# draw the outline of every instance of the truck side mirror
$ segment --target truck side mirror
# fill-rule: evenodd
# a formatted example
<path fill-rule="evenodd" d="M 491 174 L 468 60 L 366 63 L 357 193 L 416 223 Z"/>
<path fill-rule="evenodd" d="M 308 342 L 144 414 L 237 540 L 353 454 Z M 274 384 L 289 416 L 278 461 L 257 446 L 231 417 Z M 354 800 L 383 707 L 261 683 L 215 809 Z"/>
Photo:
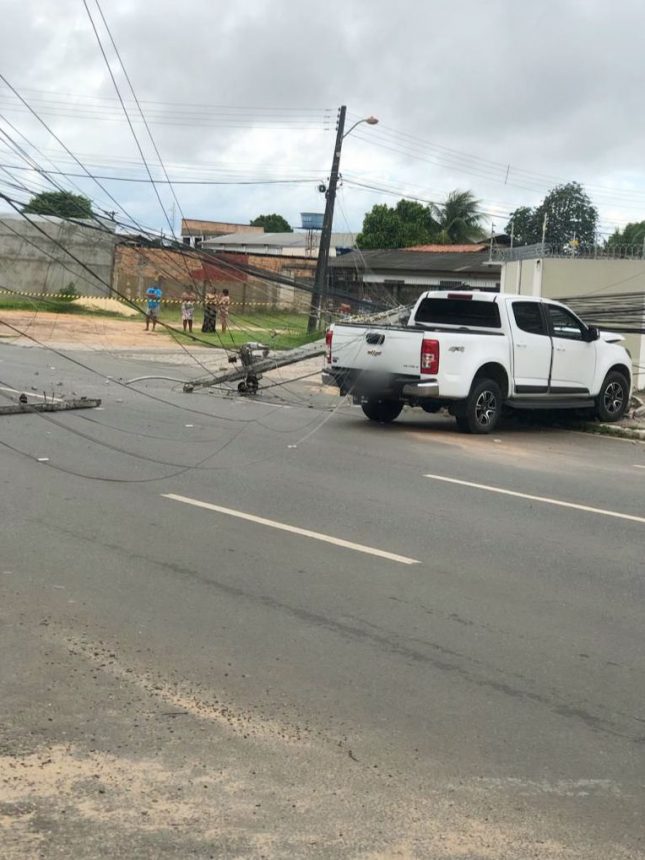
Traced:
<path fill-rule="evenodd" d="M 600 333 L 598 328 L 594 326 L 591 326 L 587 328 L 586 336 L 585 341 L 592 342 L 598 340 L 600 337 Z"/>

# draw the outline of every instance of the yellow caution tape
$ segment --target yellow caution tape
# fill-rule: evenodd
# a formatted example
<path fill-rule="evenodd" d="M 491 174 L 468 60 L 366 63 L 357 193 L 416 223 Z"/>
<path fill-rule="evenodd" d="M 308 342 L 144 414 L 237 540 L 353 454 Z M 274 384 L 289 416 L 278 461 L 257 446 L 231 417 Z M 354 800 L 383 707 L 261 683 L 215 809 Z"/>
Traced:
<path fill-rule="evenodd" d="M 71 295 L 64 293 L 32 292 L 16 291 L 0 289 L 0 293 L 4 293 L 19 299 L 23 297 L 29 298 L 52 299 L 66 299 L 72 302 L 87 299 L 95 300 L 108 299 L 113 299 L 127 305 L 131 304 L 144 305 L 148 300 L 138 298 L 127 301 L 118 296 L 84 295 Z M 229 308 L 269 307 L 276 310 L 281 309 L 287 311 L 294 309 L 290 306 L 283 306 L 282 308 L 275 302 L 231 302 Z M 180 299 L 161 299 L 160 303 L 164 305 L 180 305 L 184 301 Z M 198 307 L 204 303 L 198 300 L 192 303 Z"/>

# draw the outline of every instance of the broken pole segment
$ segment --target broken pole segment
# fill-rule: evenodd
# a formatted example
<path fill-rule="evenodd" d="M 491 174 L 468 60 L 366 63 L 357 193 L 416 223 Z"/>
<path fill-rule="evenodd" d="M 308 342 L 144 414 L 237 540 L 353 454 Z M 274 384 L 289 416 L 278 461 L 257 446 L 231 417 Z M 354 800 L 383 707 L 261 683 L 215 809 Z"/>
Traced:
<path fill-rule="evenodd" d="M 324 355 L 325 351 L 325 341 L 316 341 L 315 343 L 278 353 L 272 357 L 255 361 L 249 366 L 241 365 L 233 369 L 215 373 L 208 377 L 192 380 L 184 384 L 183 391 L 187 393 L 191 392 L 196 388 L 211 387 L 246 379 L 251 369 L 256 376 L 278 368 L 283 367 L 309 359 Z"/>
<path fill-rule="evenodd" d="M 0 415 L 23 414 L 37 412 L 55 412 L 75 409 L 94 408 L 101 406 L 101 399 L 80 397 L 82 398 L 70 398 L 51 401 L 44 401 L 33 403 L 19 402 L 0 406 Z"/>
<path fill-rule="evenodd" d="M 183 391 L 188 394 L 198 388 L 213 387 L 246 379 L 251 371 L 257 379 L 263 373 L 313 358 L 324 355 L 326 350 L 325 340 L 321 339 L 303 346 L 277 352 L 273 357 L 256 360 L 250 365 L 241 364 L 233 369 L 214 373 L 210 376 L 189 381 L 184 384 Z M 358 317 L 347 317 L 346 322 L 359 321 L 363 323 L 399 324 L 403 315 L 406 321 L 411 309 L 407 306 L 398 306 L 385 312 L 381 311 L 371 315 L 362 315 Z"/>

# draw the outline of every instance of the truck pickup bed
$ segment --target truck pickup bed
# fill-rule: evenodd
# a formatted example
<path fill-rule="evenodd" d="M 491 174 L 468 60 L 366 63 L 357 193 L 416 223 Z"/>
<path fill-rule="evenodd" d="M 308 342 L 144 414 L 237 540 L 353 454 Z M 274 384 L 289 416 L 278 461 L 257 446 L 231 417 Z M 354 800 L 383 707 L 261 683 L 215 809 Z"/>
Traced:
<path fill-rule="evenodd" d="M 438 291 L 423 294 L 417 302 L 406 325 L 362 325 L 338 322 L 328 329 L 325 380 L 338 386 L 342 394 L 351 394 L 369 419 L 381 422 L 395 420 L 404 405 L 419 406 L 430 412 L 446 407 L 455 416 L 460 429 L 484 434 L 495 428 L 504 405 L 516 408 L 590 408 L 604 421 L 618 421 L 628 406 L 631 387 L 631 363 L 628 352 L 620 345 L 621 336 L 604 333 L 587 326 L 562 304 L 536 298 L 501 294 Z"/>

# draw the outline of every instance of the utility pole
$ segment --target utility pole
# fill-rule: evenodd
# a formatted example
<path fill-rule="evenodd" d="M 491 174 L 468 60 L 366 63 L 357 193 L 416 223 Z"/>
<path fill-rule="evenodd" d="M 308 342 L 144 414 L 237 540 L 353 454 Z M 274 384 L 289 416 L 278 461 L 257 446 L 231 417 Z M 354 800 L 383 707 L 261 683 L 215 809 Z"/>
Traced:
<path fill-rule="evenodd" d="M 342 105 L 339 110 L 336 140 L 328 188 L 326 192 L 326 202 L 317 260 L 314 287 L 311 300 L 310 313 L 308 323 L 308 332 L 311 333 L 317 329 L 323 300 L 327 294 L 327 271 L 331 238 L 336 191 L 338 180 L 346 113 L 346 106 Z"/>
<path fill-rule="evenodd" d="M 545 211 L 543 222 L 542 231 L 542 235 L 543 255 L 544 253 L 544 248 L 546 237 L 546 233 L 548 220 L 548 216 L 546 212 Z"/>

